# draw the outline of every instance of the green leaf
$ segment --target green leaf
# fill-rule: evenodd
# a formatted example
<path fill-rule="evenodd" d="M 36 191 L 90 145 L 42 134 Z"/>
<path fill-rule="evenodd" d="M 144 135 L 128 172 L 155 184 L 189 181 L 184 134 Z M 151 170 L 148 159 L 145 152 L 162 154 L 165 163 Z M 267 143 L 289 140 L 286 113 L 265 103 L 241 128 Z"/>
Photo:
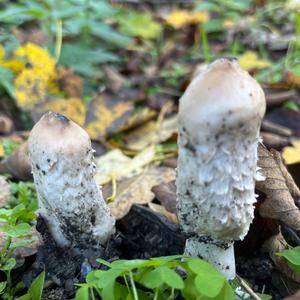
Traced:
<path fill-rule="evenodd" d="M 142 282 L 146 287 L 154 289 L 166 284 L 171 287 L 175 289 L 183 289 L 184 285 L 182 278 L 173 270 L 165 266 L 161 266 L 147 273 L 143 276 L 141 280 Z"/>
<path fill-rule="evenodd" d="M 261 298 L 261 300 L 272 300 L 272 296 L 265 294 L 257 293 L 255 294 Z"/>
<path fill-rule="evenodd" d="M 96 66 L 99 64 L 109 62 L 114 62 L 118 60 L 116 56 L 109 52 L 104 51 L 103 49 L 99 49 L 95 50 L 88 48 L 75 44 L 69 44 L 65 43 L 62 48 L 62 52 L 60 58 L 60 63 L 66 66 L 71 67 L 80 74 L 91 77 L 97 77 L 99 74 L 99 68 Z"/>
<path fill-rule="evenodd" d="M 18 241 L 11 243 L 10 248 L 10 249 L 14 249 L 27 246 L 31 244 L 32 244 L 33 240 L 19 240 Z"/>
<path fill-rule="evenodd" d="M 13 76 L 13 72 L 8 69 L 0 66 L 0 85 L 2 85 L 8 94 L 13 98 L 14 98 L 14 93 Z"/>
<path fill-rule="evenodd" d="M 6 287 L 7 283 L 5 280 L 4 282 L 0 282 L 0 293 L 1 295 L 4 291 Z"/>
<path fill-rule="evenodd" d="M 89 287 L 85 285 L 81 287 L 76 291 L 76 293 L 75 300 L 89 300 Z"/>
<path fill-rule="evenodd" d="M 13 269 L 14 268 L 16 264 L 16 260 L 14 258 L 10 258 L 4 263 L 5 264 L 1 266 L 1 270 L 8 271 Z"/>
<path fill-rule="evenodd" d="M 289 267 L 294 271 L 298 273 L 300 273 L 300 246 L 297 246 L 292 249 L 284 250 L 283 252 L 277 253 L 276 254 L 283 257 L 287 260 L 288 264 Z"/>
<path fill-rule="evenodd" d="M 32 283 L 29 289 L 29 292 L 32 298 L 32 300 L 40 300 L 42 297 L 43 289 L 45 278 L 45 271 L 44 271 L 39 274 L 39 275 Z"/>
<path fill-rule="evenodd" d="M 296 266 L 300 266 L 300 246 L 298 246 L 291 249 L 285 250 L 281 252 L 277 253 L 276 254 L 283 257 L 287 260 L 292 264 Z"/>
<path fill-rule="evenodd" d="M 120 26 L 120 31 L 131 36 L 135 36 L 140 37 L 146 39 L 151 39 L 158 38 L 162 30 L 162 26 L 157 22 L 153 18 L 150 14 L 145 14 L 138 12 L 130 11 L 127 15 L 121 14 L 118 19 Z"/>
<path fill-rule="evenodd" d="M 28 235 L 30 231 L 31 227 L 29 224 L 25 223 L 19 223 L 21 224 L 13 225 L 6 225 L 2 227 L 2 231 L 8 235 L 8 236 L 13 237 L 20 237 Z"/>
<path fill-rule="evenodd" d="M 90 21 L 90 26 L 92 34 L 106 41 L 119 46 L 127 46 L 132 42 L 131 38 L 128 37 L 116 31 L 107 25 L 103 23 Z"/>
<path fill-rule="evenodd" d="M 227 281 L 227 279 L 211 265 L 203 260 L 197 259 L 193 259 L 187 262 L 188 268 L 192 271 L 197 274 L 195 278 L 195 285 L 197 289 L 202 295 L 213 298 L 219 295 Z"/>

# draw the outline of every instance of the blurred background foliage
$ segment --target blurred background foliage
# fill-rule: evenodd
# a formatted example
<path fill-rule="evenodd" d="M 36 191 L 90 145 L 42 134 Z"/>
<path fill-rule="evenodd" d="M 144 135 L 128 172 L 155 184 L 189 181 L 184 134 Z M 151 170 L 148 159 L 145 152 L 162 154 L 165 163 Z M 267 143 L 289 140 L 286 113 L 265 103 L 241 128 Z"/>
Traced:
<path fill-rule="evenodd" d="M 165 104 L 170 102 L 176 105 L 178 99 L 190 81 L 206 64 L 219 57 L 234 57 L 238 59 L 242 67 L 253 75 L 267 91 L 280 92 L 291 88 L 297 90 L 300 85 L 299 53 L 300 49 L 300 4 L 298 0 L 246 0 L 152 1 L 140 1 L 70 0 L 66 1 L 50 0 L 0 1 L 0 91 L 1 95 L 0 108 L 16 119 L 16 127 L 22 129 L 30 128 L 45 110 L 54 110 L 65 114 L 86 128 L 93 139 L 102 140 L 120 133 L 155 118 Z M 291 92 L 281 104 L 294 111 L 299 111 L 299 101 L 296 95 Z"/>

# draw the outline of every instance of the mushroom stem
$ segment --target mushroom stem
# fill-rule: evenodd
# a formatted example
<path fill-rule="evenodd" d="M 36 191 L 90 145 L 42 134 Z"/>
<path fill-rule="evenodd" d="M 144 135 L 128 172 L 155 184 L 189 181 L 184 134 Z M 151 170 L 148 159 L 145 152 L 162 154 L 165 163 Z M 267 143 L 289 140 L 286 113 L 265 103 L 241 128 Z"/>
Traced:
<path fill-rule="evenodd" d="M 234 250 L 234 245 L 233 241 L 227 241 L 215 240 L 210 237 L 206 236 L 196 238 L 187 238 L 185 246 L 185 255 L 196 257 L 200 257 L 205 260 L 211 263 L 215 266 L 230 280 L 234 278 L 236 272 Z"/>
<path fill-rule="evenodd" d="M 259 139 L 259 129 L 265 110 L 265 100 L 263 91 L 257 82 L 246 72 L 241 69 L 237 61 L 229 59 L 219 59 L 212 63 L 193 80 L 180 100 L 179 109 L 179 148 L 176 183 L 177 187 L 177 212 L 180 226 L 188 237 L 185 253 L 204 258 L 213 264 L 231 280 L 235 275 L 235 269 L 233 241 L 243 239 L 247 232 L 254 216 L 255 191 L 255 180 L 259 177 L 257 173 L 257 146 Z"/>
<path fill-rule="evenodd" d="M 39 203 L 39 213 L 45 220 L 54 239 L 60 247 L 73 246 L 85 248 L 104 244 L 114 232 L 115 221 L 111 215 L 109 209 L 104 200 L 100 189 L 94 179 L 96 167 L 93 161 L 93 150 L 91 146 L 91 141 L 88 135 L 81 127 L 62 115 L 50 112 L 44 115 L 34 127 L 31 132 L 28 143 L 33 175 L 37 190 Z"/>

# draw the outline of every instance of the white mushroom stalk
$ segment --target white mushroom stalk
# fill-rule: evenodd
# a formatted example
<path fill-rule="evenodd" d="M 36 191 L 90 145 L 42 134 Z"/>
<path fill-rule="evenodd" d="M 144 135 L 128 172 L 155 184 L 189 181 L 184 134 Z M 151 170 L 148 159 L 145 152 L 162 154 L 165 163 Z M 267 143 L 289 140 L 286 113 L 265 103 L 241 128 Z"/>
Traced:
<path fill-rule="evenodd" d="M 177 206 L 179 222 L 182 229 L 188 236 L 185 249 L 185 254 L 201 257 L 213 264 L 230 279 L 235 278 L 235 265 L 233 241 L 243 239 L 247 233 L 254 216 L 255 190 L 255 180 L 257 176 L 257 149 L 260 125 L 265 112 L 265 99 L 263 91 L 257 82 L 246 72 L 242 70 L 236 60 L 228 59 L 219 59 L 214 62 L 204 71 L 194 79 L 180 100 L 179 111 L 179 151 L 177 177 Z"/>
<path fill-rule="evenodd" d="M 45 114 L 33 128 L 30 134 L 28 143 L 29 147 L 29 154 L 32 164 L 32 171 L 37 190 L 39 203 L 39 212 L 46 222 L 54 239 L 60 247 L 72 246 L 81 247 L 90 247 L 105 243 L 115 231 L 115 221 L 111 215 L 109 209 L 104 200 L 101 191 L 94 179 L 94 176 L 96 167 L 93 161 L 93 150 L 91 146 L 91 141 L 88 135 L 81 127 L 62 115 L 50 112 Z"/>

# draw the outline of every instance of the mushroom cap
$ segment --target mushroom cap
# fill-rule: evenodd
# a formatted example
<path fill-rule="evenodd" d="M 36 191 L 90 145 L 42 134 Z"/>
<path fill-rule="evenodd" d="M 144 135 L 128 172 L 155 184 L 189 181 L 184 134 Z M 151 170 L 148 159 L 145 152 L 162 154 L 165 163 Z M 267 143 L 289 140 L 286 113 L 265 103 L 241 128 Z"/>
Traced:
<path fill-rule="evenodd" d="M 265 112 L 266 104 L 263 90 L 254 78 L 241 68 L 235 59 L 229 59 L 223 58 L 217 60 L 211 64 L 193 80 L 180 100 L 179 118 L 184 124 L 190 133 L 196 130 L 204 130 L 208 128 L 210 133 L 214 131 L 218 132 L 222 126 L 234 127 L 242 122 L 249 123 L 253 118 L 260 122 Z"/>
<path fill-rule="evenodd" d="M 70 158 L 77 157 L 77 161 L 86 156 L 86 151 L 91 148 L 91 142 L 87 133 L 78 125 L 66 117 L 58 113 L 50 112 L 44 114 L 37 124 L 33 128 L 30 134 L 29 141 L 29 145 L 31 157 L 35 161 L 40 160 L 33 157 L 42 153 L 51 153 Z"/>

